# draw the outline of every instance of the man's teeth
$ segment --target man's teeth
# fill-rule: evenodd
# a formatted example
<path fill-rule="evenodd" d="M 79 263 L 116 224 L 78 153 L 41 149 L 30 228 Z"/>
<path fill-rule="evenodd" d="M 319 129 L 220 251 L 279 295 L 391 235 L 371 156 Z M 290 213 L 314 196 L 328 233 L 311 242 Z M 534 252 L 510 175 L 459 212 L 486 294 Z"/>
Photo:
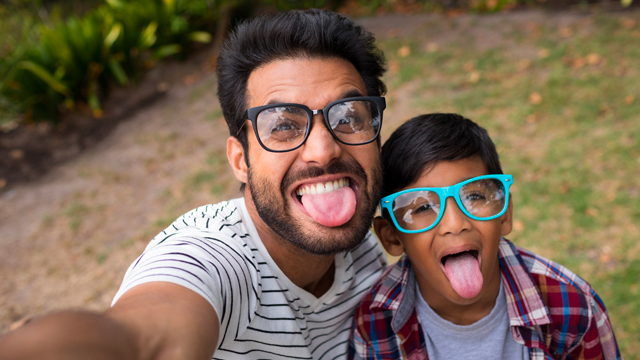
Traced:
<path fill-rule="evenodd" d="M 296 194 L 300 196 L 307 195 L 314 195 L 326 193 L 336 190 L 345 186 L 349 186 L 349 178 L 342 178 L 337 180 L 324 183 L 318 183 L 314 185 L 305 185 L 301 187 L 296 190 Z"/>

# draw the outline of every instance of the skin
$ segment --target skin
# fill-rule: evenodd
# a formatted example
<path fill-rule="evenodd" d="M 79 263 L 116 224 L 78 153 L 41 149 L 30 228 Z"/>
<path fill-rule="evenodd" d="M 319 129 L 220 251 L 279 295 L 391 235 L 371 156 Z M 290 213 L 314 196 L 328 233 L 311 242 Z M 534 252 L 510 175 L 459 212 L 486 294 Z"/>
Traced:
<path fill-rule="evenodd" d="M 249 158 L 253 175 L 259 177 L 254 181 L 272 190 L 269 197 L 281 209 L 287 209 L 287 219 L 303 230 L 306 238 L 314 238 L 337 245 L 344 241 L 345 235 L 351 232 L 352 220 L 362 217 L 368 210 L 364 200 L 368 194 L 374 194 L 380 179 L 379 148 L 376 142 L 357 146 L 344 145 L 336 141 L 324 124 L 323 116 L 319 114 L 314 117 L 311 131 L 305 144 L 296 150 L 284 153 L 274 153 L 266 151 L 260 146 L 251 128 L 248 132 L 248 155 L 235 137 L 229 137 L 227 145 L 229 161 L 237 179 L 248 184 L 244 194 L 247 207 L 263 243 L 276 263 L 294 284 L 319 297 L 327 291 L 333 282 L 333 264 L 334 254 L 317 255 L 304 251 L 276 233 L 259 215 L 250 189 L 251 185 L 245 155 Z M 296 103 L 305 105 L 312 109 L 322 109 L 330 102 L 346 97 L 366 96 L 366 88 L 362 79 L 351 63 L 342 59 L 295 58 L 271 62 L 253 71 L 248 80 L 248 108 L 273 103 Z M 306 211 L 298 199 L 295 192 L 299 187 L 336 180 L 345 177 L 349 177 L 351 188 L 355 191 L 357 202 L 356 211 L 351 221 L 340 227 L 326 227 L 316 222 Z M 284 182 L 286 188 L 279 190 L 287 174 L 303 173 L 311 167 L 324 169 L 337 162 L 357 163 L 364 170 L 369 181 L 352 172 L 347 172 L 309 177 L 292 176 L 293 182 Z"/>
<path fill-rule="evenodd" d="M 115 306 L 103 313 L 69 311 L 42 317 L 0 338 L 0 359 L 24 359 L 210 359 L 214 353 L 219 333 L 219 320 L 212 306 L 198 294 L 178 285 L 158 281 L 137 286 L 123 295 Z M 327 103 L 348 96 L 367 95 L 361 78 L 350 63 L 335 59 L 297 59 L 273 62 L 255 70 L 250 76 L 248 87 L 249 106 L 257 106 L 273 101 L 302 103 L 313 109 L 323 108 Z M 282 154 L 268 153 L 260 147 L 250 130 L 249 135 L 249 154 L 245 154 L 240 143 L 234 138 L 228 139 L 228 158 L 235 175 L 242 182 L 247 182 L 248 172 L 245 155 L 251 160 L 252 171 L 270 188 L 279 188 L 284 175 L 290 170 L 297 171 L 311 166 L 324 168 L 337 161 L 357 162 L 365 171 L 368 179 L 379 179 L 379 149 L 376 143 L 359 146 L 348 146 L 336 143 L 324 125 L 320 116 L 314 118 L 313 127 L 306 143 L 298 150 Z M 333 284 L 334 263 L 332 255 L 312 255 L 303 251 L 277 235 L 261 220 L 256 210 L 250 191 L 246 189 L 244 194 L 248 210 L 267 249 L 283 272 L 297 285 L 320 298 Z M 346 228 L 326 228 L 315 222 L 299 205 L 293 195 L 297 187 L 305 184 L 323 182 L 346 176 L 352 178 L 358 201 L 357 217 L 364 213 L 361 201 L 365 190 L 374 193 L 373 180 L 367 189 L 357 188 L 366 182 L 355 174 L 345 173 L 301 179 L 288 186 L 278 201 L 288 204 L 290 217 L 310 233 L 325 235 L 332 241 L 339 241 Z"/>
<path fill-rule="evenodd" d="M 445 319 L 459 325 L 473 324 L 490 313 L 495 303 L 500 287 L 500 272 L 497 253 L 501 236 L 509 234 L 512 228 L 512 205 L 511 200 L 504 215 L 498 218 L 487 221 L 472 220 L 461 211 L 453 198 L 448 198 L 445 211 L 439 223 L 431 230 L 415 234 L 409 234 L 398 231 L 390 220 L 377 217 L 374 221 L 374 227 L 383 245 L 391 255 L 400 256 L 403 252 L 407 254 L 414 269 L 419 289 L 424 299 L 436 313 Z M 445 274 L 441 260 L 445 255 L 476 249 L 484 282 L 481 292 L 473 299 L 465 299 L 455 292 Z M 402 190 L 419 187 L 443 187 L 452 185 L 474 177 L 488 174 L 487 168 L 478 156 L 454 161 L 445 161 L 439 162 L 427 172 L 422 174 L 418 180 Z"/>

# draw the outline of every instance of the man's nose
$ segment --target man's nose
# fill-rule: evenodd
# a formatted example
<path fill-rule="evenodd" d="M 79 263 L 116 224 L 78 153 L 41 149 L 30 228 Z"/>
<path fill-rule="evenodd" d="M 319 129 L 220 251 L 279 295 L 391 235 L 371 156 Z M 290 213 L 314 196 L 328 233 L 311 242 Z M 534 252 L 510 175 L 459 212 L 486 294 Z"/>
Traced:
<path fill-rule="evenodd" d="M 471 224 L 470 220 L 459 207 L 454 198 L 450 197 L 446 201 L 445 209 L 439 224 L 438 225 L 438 232 L 440 235 L 453 234 L 458 234 L 465 230 L 471 230 Z"/>
<path fill-rule="evenodd" d="M 302 160 L 308 163 L 313 163 L 320 167 L 324 167 L 333 161 L 341 156 L 342 148 L 338 142 L 332 135 L 325 125 L 325 122 L 322 114 L 317 114 L 313 116 L 312 122 L 313 121 L 308 138 L 307 139 L 301 150 L 302 156 Z"/>

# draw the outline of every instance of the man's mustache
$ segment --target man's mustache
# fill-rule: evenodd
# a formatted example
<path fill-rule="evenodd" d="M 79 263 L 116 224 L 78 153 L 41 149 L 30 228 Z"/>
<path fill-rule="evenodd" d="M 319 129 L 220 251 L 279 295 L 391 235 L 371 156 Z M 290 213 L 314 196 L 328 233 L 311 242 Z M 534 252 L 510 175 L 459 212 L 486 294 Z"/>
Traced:
<path fill-rule="evenodd" d="M 297 171 L 290 168 L 285 175 L 281 184 L 281 193 L 284 193 L 287 188 L 292 184 L 299 181 L 324 175 L 345 173 L 348 174 L 352 174 L 364 180 L 364 184 L 361 185 L 366 188 L 367 180 L 367 174 L 359 163 L 353 159 L 345 161 L 335 162 L 324 168 L 313 166 Z"/>

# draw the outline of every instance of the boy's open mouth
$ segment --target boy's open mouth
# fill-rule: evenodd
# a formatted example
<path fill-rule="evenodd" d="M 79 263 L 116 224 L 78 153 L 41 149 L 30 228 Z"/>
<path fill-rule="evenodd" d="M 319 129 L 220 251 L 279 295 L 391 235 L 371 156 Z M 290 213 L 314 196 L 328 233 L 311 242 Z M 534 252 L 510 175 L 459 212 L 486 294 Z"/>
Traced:
<path fill-rule="evenodd" d="M 451 258 L 461 256 L 467 253 L 471 255 L 475 258 L 478 259 L 478 251 L 476 250 L 468 250 L 466 251 L 465 251 L 448 255 L 444 256 L 441 260 L 441 262 L 443 265 L 444 266 L 446 261 Z"/>
<path fill-rule="evenodd" d="M 483 284 L 483 277 L 480 268 L 479 252 L 476 250 L 467 250 L 442 257 L 441 262 L 446 276 L 454 289 L 459 296 L 468 299 L 474 298 L 481 292 Z"/>
<path fill-rule="evenodd" d="M 295 191 L 296 198 L 309 215 L 317 222 L 328 227 L 334 227 L 342 225 L 349 221 L 355 212 L 357 203 L 356 194 L 353 183 L 349 177 L 343 177 L 329 181 L 303 184 L 299 186 Z"/>

